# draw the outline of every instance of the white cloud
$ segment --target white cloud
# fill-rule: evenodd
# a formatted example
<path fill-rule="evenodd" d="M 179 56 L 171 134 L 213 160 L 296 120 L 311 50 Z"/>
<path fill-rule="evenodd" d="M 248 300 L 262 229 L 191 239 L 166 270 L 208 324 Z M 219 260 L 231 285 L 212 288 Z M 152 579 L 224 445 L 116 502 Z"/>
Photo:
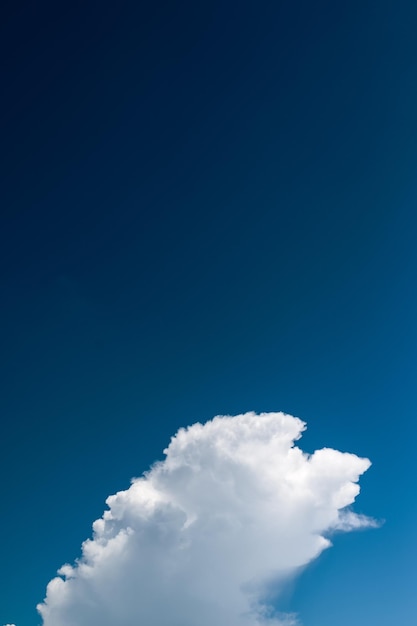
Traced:
<path fill-rule="evenodd" d="M 373 525 L 372 521 L 347 509 L 359 492 L 358 478 L 371 465 L 367 459 L 325 448 L 307 456 L 295 444 L 306 426 L 301 420 L 282 413 L 246 414 L 233 417 L 217 417 L 203 425 L 199 424 L 178 431 L 165 451 L 166 459 L 156 464 L 141 478 L 134 480 L 130 488 L 107 498 L 108 510 L 93 525 L 93 538 L 84 542 L 81 557 L 74 566 L 64 565 L 47 587 L 46 599 L 38 607 L 45 626 L 147 626 L 260 626 L 295 626 L 296 616 L 275 614 L 267 605 L 266 588 L 275 587 L 320 554 L 331 543 L 326 535 L 333 530 L 350 530 Z"/>

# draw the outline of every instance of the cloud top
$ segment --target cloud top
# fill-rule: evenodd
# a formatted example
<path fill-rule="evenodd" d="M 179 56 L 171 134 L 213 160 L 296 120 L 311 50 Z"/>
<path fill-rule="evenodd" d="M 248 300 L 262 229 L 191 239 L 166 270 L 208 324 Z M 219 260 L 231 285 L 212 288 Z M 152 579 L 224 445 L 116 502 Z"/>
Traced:
<path fill-rule="evenodd" d="M 73 566 L 64 565 L 48 586 L 45 601 L 38 606 L 44 626 L 102 626 L 150 624 L 154 626 L 245 626 L 294 626 L 296 617 L 279 615 L 267 606 L 266 589 L 279 584 L 320 554 L 329 544 L 328 533 L 336 529 L 347 531 L 373 525 L 372 521 L 347 509 L 359 493 L 358 478 L 371 465 L 368 459 L 326 448 L 308 455 L 295 445 L 306 426 L 300 419 L 281 413 L 256 414 L 252 412 L 236 416 L 219 416 L 206 423 L 179 430 L 164 452 L 165 457 L 140 478 L 133 480 L 130 488 L 107 498 L 108 509 L 93 525 L 93 537 L 83 543 L 81 557 Z"/>

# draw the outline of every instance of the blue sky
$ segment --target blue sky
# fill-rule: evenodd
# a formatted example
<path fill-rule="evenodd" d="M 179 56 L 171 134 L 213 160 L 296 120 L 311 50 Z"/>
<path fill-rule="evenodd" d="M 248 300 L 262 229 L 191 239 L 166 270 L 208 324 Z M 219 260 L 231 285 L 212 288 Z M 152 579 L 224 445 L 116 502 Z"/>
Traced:
<path fill-rule="evenodd" d="M 417 9 L 413 2 L 366 1 L 347 3 L 153 3 L 152 9 L 133 3 L 22 4 L 9 8 L 1 26 L 4 67 L 3 194 L 1 225 L 1 468 L 2 482 L 0 623 L 34 626 L 40 622 L 34 606 L 44 598 L 45 587 L 62 563 L 75 560 L 108 495 L 124 488 L 158 458 L 178 428 L 218 415 L 258 411 L 285 411 L 309 423 L 300 447 L 309 452 L 325 446 L 371 458 L 373 466 L 362 478 L 356 510 L 386 521 L 380 529 L 335 536 L 334 546 L 306 569 L 285 598 L 283 610 L 297 610 L 305 626 L 411 623 L 417 614 L 413 583 L 416 552 L 415 457 L 416 279 L 417 121 Z"/>

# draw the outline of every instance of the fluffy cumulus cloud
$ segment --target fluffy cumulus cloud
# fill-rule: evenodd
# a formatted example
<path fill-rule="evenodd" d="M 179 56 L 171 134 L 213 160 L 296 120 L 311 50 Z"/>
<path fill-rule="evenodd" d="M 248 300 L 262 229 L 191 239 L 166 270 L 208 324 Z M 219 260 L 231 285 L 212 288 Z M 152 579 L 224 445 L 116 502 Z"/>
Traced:
<path fill-rule="evenodd" d="M 330 545 L 328 535 L 336 529 L 346 531 L 372 525 L 372 520 L 356 514 L 349 508 L 359 492 L 358 478 L 371 464 L 366 458 L 325 448 L 308 455 L 295 445 L 306 425 L 297 418 L 281 413 L 247 414 L 217 418 L 179 430 L 165 451 L 165 459 L 157 463 L 142 477 L 133 481 L 130 488 L 107 498 L 108 509 L 93 525 L 93 537 L 83 543 L 81 558 L 73 565 L 64 565 L 48 586 L 45 601 L 38 606 L 44 626 L 149 626 L 261 626 L 293 626 L 298 622 L 294 616 L 278 614 L 269 606 L 267 589 L 276 589 Z"/>

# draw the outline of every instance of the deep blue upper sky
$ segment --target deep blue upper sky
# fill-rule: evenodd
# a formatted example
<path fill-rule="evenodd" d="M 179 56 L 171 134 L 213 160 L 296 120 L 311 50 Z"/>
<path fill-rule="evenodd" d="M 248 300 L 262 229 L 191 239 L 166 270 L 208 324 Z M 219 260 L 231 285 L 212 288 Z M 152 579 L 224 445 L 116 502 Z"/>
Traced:
<path fill-rule="evenodd" d="M 43 598 L 46 584 L 61 564 L 75 558 L 108 494 L 125 487 L 158 457 L 177 428 L 217 414 L 281 409 L 307 420 L 309 428 L 301 447 L 332 446 L 370 457 L 374 465 L 363 479 L 357 509 L 387 521 L 382 529 L 336 538 L 334 547 L 302 576 L 288 605 L 301 613 L 305 626 L 355 626 L 411 624 L 417 616 L 413 579 L 417 547 L 415 531 L 416 344 L 417 4 L 400 0 L 237 3 L 239 2 L 131 2 L 11 3 L 0 23 L 3 65 L 1 268 L 1 468 L 2 482 L 0 623 L 34 626 L 40 621 L 33 607 Z"/>

